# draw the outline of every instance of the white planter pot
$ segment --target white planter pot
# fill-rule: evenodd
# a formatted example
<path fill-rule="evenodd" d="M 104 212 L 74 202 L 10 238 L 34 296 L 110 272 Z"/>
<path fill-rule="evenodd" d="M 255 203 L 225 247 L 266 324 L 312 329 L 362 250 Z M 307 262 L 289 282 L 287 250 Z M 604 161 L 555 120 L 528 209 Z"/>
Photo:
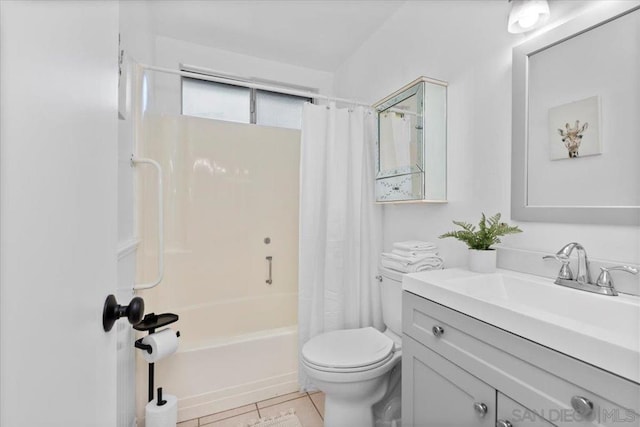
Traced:
<path fill-rule="evenodd" d="M 468 267 L 470 271 L 482 273 L 492 273 L 496 271 L 496 258 L 497 250 L 479 250 L 469 249 Z"/>

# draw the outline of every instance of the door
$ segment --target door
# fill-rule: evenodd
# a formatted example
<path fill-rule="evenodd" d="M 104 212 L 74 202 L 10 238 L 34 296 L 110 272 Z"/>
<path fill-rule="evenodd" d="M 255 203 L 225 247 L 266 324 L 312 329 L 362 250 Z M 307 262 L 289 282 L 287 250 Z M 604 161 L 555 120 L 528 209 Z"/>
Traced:
<path fill-rule="evenodd" d="M 556 426 L 532 411 L 514 401 L 501 393 L 498 392 L 497 403 L 497 427 L 554 427 Z"/>
<path fill-rule="evenodd" d="M 76 2 L 56 1 L 39 2 L 1 1 L 0 7 L 0 424 L 7 427 L 36 426 L 116 426 L 116 332 L 104 333 L 101 321 L 104 298 L 116 289 L 117 185 L 117 141 L 118 3 L 109 1 Z"/>
<path fill-rule="evenodd" d="M 431 426 L 448 427 L 472 426 L 477 427 L 493 427 L 495 423 L 495 389 L 470 374 L 406 335 L 403 337 L 402 390 L 402 425 L 412 427 L 427 427 Z"/>

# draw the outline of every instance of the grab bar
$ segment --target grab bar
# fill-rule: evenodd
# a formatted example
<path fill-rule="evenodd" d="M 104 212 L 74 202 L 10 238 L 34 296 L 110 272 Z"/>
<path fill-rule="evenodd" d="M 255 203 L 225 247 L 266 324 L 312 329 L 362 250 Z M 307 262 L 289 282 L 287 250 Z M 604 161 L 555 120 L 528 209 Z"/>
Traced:
<path fill-rule="evenodd" d="M 266 281 L 266 283 L 270 285 L 273 283 L 272 276 L 272 263 L 273 257 L 271 256 L 267 256 L 266 259 L 268 262 L 268 278 Z"/>
<path fill-rule="evenodd" d="M 149 164 L 155 167 L 157 171 L 158 210 L 158 274 L 155 281 L 148 283 L 134 284 L 133 290 L 144 290 L 152 288 L 158 285 L 162 281 L 164 273 L 164 239 L 163 192 L 163 175 L 161 165 L 155 160 L 147 158 L 139 158 L 132 155 L 131 160 L 132 167 L 138 164 Z"/>

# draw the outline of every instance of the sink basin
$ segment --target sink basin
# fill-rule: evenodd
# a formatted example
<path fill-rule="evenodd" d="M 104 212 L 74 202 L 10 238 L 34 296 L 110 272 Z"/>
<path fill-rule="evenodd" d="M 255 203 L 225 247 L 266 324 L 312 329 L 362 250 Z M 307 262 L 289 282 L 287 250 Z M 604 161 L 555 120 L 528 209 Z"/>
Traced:
<path fill-rule="evenodd" d="M 640 384 L 640 298 L 621 294 L 615 297 L 596 294 L 555 285 L 551 279 L 505 270 L 490 274 L 475 273 L 462 269 L 448 269 L 415 273 L 404 276 L 403 289 L 573 357 L 621 376 Z"/>

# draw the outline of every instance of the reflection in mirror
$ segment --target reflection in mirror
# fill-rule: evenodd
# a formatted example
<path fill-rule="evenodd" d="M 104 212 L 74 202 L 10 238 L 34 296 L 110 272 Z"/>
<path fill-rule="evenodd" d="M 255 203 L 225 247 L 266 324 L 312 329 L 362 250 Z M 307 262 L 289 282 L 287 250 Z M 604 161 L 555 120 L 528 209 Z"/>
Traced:
<path fill-rule="evenodd" d="M 422 158 L 422 138 L 423 118 L 421 113 L 419 114 L 418 106 L 422 104 L 422 91 L 415 93 L 391 107 L 379 112 L 379 140 L 380 148 L 378 178 L 393 176 L 415 172 L 421 172 Z"/>
<path fill-rule="evenodd" d="M 374 105 L 378 113 L 378 133 L 376 187 L 376 201 L 381 202 L 422 201 L 446 202 L 446 83 L 422 77 L 413 82 Z"/>
<path fill-rule="evenodd" d="M 636 136 L 640 131 L 640 122 L 636 119 L 640 113 L 638 72 L 640 8 L 626 9 L 596 10 L 515 48 L 513 54 L 513 148 L 512 171 L 512 218 L 523 220 L 579 223 L 640 224 L 640 170 L 636 167 L 640 152 Z M 568 68 L 557 64 L 572 64 Z"/>

